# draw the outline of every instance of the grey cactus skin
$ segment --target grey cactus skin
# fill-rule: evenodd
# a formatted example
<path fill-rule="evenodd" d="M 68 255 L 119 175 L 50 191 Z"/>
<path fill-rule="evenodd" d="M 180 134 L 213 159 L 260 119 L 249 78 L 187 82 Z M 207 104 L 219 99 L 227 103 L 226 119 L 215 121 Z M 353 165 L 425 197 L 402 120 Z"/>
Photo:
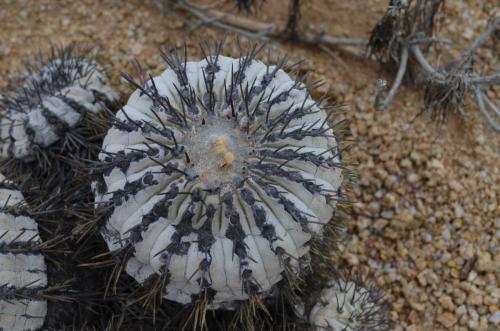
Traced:
<path fill-rule="evenodd" d="M 43 255 L 36 247 L 40 244 L 41 240 L 38 233 L 38 228 L 36 223 L 25 210 L 24 199 L 21 193 L 12 182 L 6 180 L 4 176 L 0 173 L 0 302 L 0 329 L 13 331 L 30 330 L 37 330 L 41 328 L 44 322 L 47 311 L 47 301 L 39 295 L 47 286 L 47 280 L 46 267 Z"/>
<path fill-rule="evenodd" d="M 320 236 L 335 210 L 342 178 L 340 153 L 335 133 L 329 125 L 330 116 L 317 101 L 312 99 L 302 78 L 293 79 L 283 70 L 285 60 L 275 65 L 267 65 L 255 59 L 256 48 L 236 59 L 221 56 L 222 46 L 220 45 L 200 62 L 190 62 L 175 52 L 162 55 L 170 67 L 159 76 L 139 83 L 131 81 L 137 89 L 117 116 L 115 123 L 105 138 L 100 156 L 103 179 L 95 184 L 96 205 L 104 206 L 106 223 L 103 235 L 111 251 L 126 252 L 126 271 L 140 283 L 159 275 L 165 278 L 165 298 L 184 304 L 191 303 L 202 295 L 208 295 L 210 308 L 227 308 L 254 295 L 269 296 L 274 286 L 285 277 L 285 269 L 296 274 L 301 272 L 300 261 L 308 260 L 310 240 Z"/>

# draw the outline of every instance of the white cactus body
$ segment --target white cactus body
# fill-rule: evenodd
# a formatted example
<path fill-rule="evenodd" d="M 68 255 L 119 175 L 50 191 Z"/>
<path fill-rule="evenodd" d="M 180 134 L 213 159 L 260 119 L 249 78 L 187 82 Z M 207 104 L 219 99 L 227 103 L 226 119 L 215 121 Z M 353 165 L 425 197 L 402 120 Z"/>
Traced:
<path fill-rule="evenodd" d="M 205 290 L 210 294 L 210 308 L 226 306 L 255 294 L 267 295 L 276 283 L 283 279 L 285 264 L 298 274 L 300 260 L 307 255 L 311 238 L 321 235 L 322 229 L 335 211 L 335 199 L 342 181 L 338 146 L 333 130 L 329 127 L 327 113 L 310 96 L 304 84 L 291 78 L 278 66 L 270 66 L 253 59 L 251 55 L 237 59 L 216 55 L 199 62 L 183 62 L 175 55 L 165 57 L 171 68 L 146 83 L 132 94 L 127 104 L 116 116 L 120 123 L 111 128 L 105 138 L 100 159 L 107 168 L 102 182 L 96 184 L 96 203 L 110 207 L 104 236 L 111 251 L 130 246 L 133 251 L 125 270 L 140 283 L 155 275 L 166 274 L 166 298 L 184 304 L 190 303 Z"/>

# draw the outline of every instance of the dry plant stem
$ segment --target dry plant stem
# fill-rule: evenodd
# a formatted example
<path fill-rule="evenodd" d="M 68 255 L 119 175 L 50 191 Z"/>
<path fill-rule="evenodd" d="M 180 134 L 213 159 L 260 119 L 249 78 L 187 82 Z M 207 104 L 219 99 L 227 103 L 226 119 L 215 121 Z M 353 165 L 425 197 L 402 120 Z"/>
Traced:
<path fill-rule="evenodd" d="M 500 111 L 492 101 L 485 95 L 484 94 L 484 99 L 489 106 L 495 113 L 496 115 L 500 117 Z"/>
<path fill-rule="evenodd" d="M 425 71 L 431 76 L 435 79 L 437 79 L 443 82 L 446 78 L 444 75 L 435 70 L 433 66 L 428 62 L 418 45 L 412 45 L 411 48 L 412 54 Z"/>
<path fill-rule="evenodd" d="M 391 103 L 395 96 L 403 80 L 403 78 L 407 68 L 408 58 L 409 56 L 408 47 L 404 47 L 401 54 L 400 65 L 397 74 L 396 78 L 387 96 L 380 106 L 378 107 L 381 109 L 386 109 L 390 103 Z"/>
<path fill-rule="evenodd" d="M 198 18 L 198 21 L 194 22 L 190 22 L 182 18 L 182 20 L 190 25 L 191 31 L 203 25 L 210 25 L 227 31 L 236 32 L 251 38 L 253 38 L 264 41 L 268 41 L 267 34 L 274 29 L 274 24 L 256 23 L 258 24 L 251 29 L 253 23 L 246 22 L 248 19 L 216 10 L 212 9 L 207 9 L 204 7 L 188 3 L 184 1 L 179 1 L 175 3 L 180 8 L 189 12 Z M 234 23 L 241 20 L 239 25 Z"/>
<path fill-rule="evenodd" d="M 477 104 L 478 102 L 479 109 L 481 113 L 484 117 L 487 122 L 498 132 L 500 132 L 500 124 L 495 122 L 486 108 L 485 101 L 493 110 L 496 114 L 496 115 L 500 117 L 500 112 L 496 107 L 489 99 L 480 89 L 481 88 L 477 87 L 475 89 L 475 93 Z"/>
<path fill-rule="evenodd" d="M 464 77 L 464 81 L 468 86 L 473 87 L 477 102 L 481 113 L 489 124 L 492 126 L 495 131 L 500 131 L 500 125 L 495 121 L 487 110 L 486 106 L 488 106 L 492 109 L 496 116 L 496 117 L 500 119 L 500 112 L 494 104 L 480 89 L 484 86 L 500 84 L 500 73 L 498 73 L 493 75 L 481 77 L 475 76 L 468 76 Z M 412 54 L 426 72 L 435 79 L 441 82 L 445 83 L 446 79 L 445 75 L 437 71 L 427 60 L 417 45 L 411 46 Z M 484 33 L 478 40 L 483 39 Z M 475 44 L 480 44 L 476 42 Z"/>
<path fill-rule="evenodd" d="M 264 41 L 268 40 L 267 35 L 269 32 L 275 29 L 275 25 L 259 22 L 254 22 L 244 17 L 241 17 L 213 9 L 207 9 L 201 6 L 185 2 L 185 1 L 175 1 L 175 5 L 197 17 L 198 21 L 191 25 L 191 29 L 195 29 L 202 25 L 210 25 L 228 31 L 240 33 L 249 37 Z"/>
<path fill-rule="evenodd" d="M 469 83 L 475 85 L 496 85 L 500 84 L 500 73 L 498 73 L 493 75 L 481 77 L 470 77 L 468 80 Z"/>
<path fill-rule="evenodd" d="M 289 15 L 287 25 L 285 30 L 291 40 L 295 40 L 296 39 L 298 34 L 297 30 L 299 21 L 300 21 L 301 15 L 300 11 L 301 9 L 300 0 L 290 0 L 289 9 Z"/>
<path fill-rule="evenodd" d="M 495 20 L 488 30 L 483 33 L 470 47 L 468 50 L 463 53 L 462 57 L 465 57 L 470 55 L 476 50 L 483 45 L 486 40 L 500 27 L 500 17 L 495 19 Z"/>
<path fill-rule="evenodd" d="M 440 81 L 445 81 L 446 77 L 441 73 L 436 70 L 427 60 L 422 52 L 418 46 L 418 45 L 411 46 L 412 53 L 424 70 L 434 78 Z M 496 74 L 482 77 L 476 76 L 469 76 L 464 78 L 464 80 L 467 84 L 474 85 L 495 85 L 500 84 L 500 73 Z"/>
<path fill-rule="evenodd" d="M 451 39 L 440 37 L 415 37 L 417 38 L 412 38 L 408 43 L 409 45 L 424 44 L 429 44 L 440 43 L 448 45 L 452 45 L 454 43 Z"/>
<path fill-rule="evenodd" d="M 281 39 L 287 35 L 274 24 L 262 22 L 213 9 L 207 9 L 198 5 L 179 0 L 173 2 L 174 7 L 181 9 L 197 17 L 199 21 L 194 27 L 206 24 L 225 30 L 238 32 L 249 37 L 258 39 L 264 41 L 274 38 Z M 366 46 L 369 42 L 363 39 L 359 39 L 336 37 L 330 35 L 307 31 L 303 32 L 297 32 L 296 40 L 315 45 L 321 44 L 326 45 L 340 47 L 345 51 L 356 56 L 365 57 L 365 52 L 356 50 L 348 46 Z"/>

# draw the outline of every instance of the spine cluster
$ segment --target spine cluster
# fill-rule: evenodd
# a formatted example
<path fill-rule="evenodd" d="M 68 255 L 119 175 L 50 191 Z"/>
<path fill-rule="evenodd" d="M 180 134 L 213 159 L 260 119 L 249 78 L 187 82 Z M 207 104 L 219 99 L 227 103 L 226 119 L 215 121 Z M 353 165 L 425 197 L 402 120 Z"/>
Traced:
<path fill-rule="evenodd" d="M 307 314 L 309 323 L 314 326 L 316 331 L 379 331 L 388 329 L 386 306 L 380 302 L 382 298 L 381 293 L 363 283 L 359 277 L 353 280 L 342 277 L 338 277 L 328 283 L 314 300 L 312 306 L 308 308 Z"/>

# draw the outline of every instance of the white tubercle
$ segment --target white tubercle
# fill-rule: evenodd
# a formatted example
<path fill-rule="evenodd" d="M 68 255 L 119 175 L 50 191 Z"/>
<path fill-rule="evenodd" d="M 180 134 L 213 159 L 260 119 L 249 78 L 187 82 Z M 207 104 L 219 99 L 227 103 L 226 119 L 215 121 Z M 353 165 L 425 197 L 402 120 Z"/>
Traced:
<path fill-rule="evenodd" d="M 4 176 L 0 174 L 0 231 L 0 330 L 22 331 L 27 330 L 37 330 L 41 328 L 44 322 L 47 311 L 47 301 L 36 294 L 47 287 L 47 271 L 43 256 L 39 251 L 33 250 L 33 247 L 40 243 L 37 224 L 33 219 L 23 212 L 21 206 L 24 201 L 22 194 L 16 189 L 12 183 L 6 180 Z"/>

